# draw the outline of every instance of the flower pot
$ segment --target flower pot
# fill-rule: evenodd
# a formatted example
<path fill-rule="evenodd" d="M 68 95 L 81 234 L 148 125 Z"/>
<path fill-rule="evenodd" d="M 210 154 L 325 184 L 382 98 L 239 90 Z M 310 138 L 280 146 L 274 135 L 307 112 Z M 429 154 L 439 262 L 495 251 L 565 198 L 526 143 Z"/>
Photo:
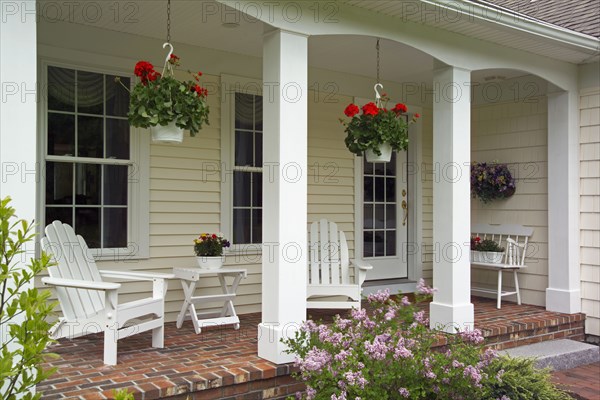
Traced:
<path fill-rule="evenodd" d="M 471 262 L 494 263 L 501 263 L 503 258 L 504 254 L 503 252 L 489 252 L 475 251 L 471 251 Z"/>
<path fill-rule="evenodd" d="M 378 156 L 373 150 L 369 149 L 365 151 L 365 154 L 367 162 L 376 163 L 381 163 L 390 162 L 392 153 L 392 149 L 390 145 L 386 143 L 384 143 L 379 146 L 380 153 L 381 151 L 381 156 Z"/>
<path fill-rule="evenodd" d="M 175 125 L 175 120 L 164 126 L 158 125 L 151 128 L 152 138 L 153 142 L 164 143 L 182 143 L 183 139 L 183 130 Z"/>
<path fill-rule="evenodd" d="M 197 256 L 196 259 L 198 264 L 201 269 L 216 270 L 220 269 L 223 265 L 223 256 Z"/>

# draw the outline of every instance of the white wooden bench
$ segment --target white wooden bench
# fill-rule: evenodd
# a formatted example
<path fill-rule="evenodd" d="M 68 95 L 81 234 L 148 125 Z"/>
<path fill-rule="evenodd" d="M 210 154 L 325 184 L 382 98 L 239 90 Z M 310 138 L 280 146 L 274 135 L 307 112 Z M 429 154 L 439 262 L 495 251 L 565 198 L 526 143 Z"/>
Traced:
<path fill-rule="evenodd" d="M 490 269 L 498 271 L 497 284 L 497 289 L 471 287 L 472 292 L 490 293 L 497 295 L 497 308 L 501 309 L 501 298 L 505 296 L 516 295 L 518 304 L 521 304 L 520 292 L 517 271 L 526 267 L 525 260 L 529 240 L 533 234 L 533 228 L 523 226 L 514 224 L 494 225 L 484 224 L 472 224 L 471 231 L 473 237 L 479 236 L 483 240 L 488 239 L 493 240 L 506 249 L 501 263 L 475 262 L 471 260 L 471 266 L 475 268 Z M 502 290 L 502 275 L 504 271 L 512 271 L 514 280 L 515 291 Z"/>

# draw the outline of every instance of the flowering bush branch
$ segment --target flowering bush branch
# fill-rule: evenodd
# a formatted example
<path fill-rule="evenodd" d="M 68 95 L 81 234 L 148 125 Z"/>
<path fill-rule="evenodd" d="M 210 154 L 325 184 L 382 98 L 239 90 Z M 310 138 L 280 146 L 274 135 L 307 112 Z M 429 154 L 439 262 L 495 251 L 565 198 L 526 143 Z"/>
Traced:
<path fill-rule="evenodd" d="M 201 233 L 198 238 L 194 239 L 194 251 L 197 257 L 203 256 L 214 257 L 221 256 L 223 253 L 223 249 L 230 247 L 230 242 L 221 235 L 223 234 L 219 234 Z"/>
<path fill-rule="evenodd" d="M 477 197 L 485 203 L 498 198 L 507 198 L 511 196 L 515 193 L 516 189 L 515 181 L 506 164 L 495 164 L 497 163 L 488 164 L 484 162 L 480 163 L 475 162 L 471 166 L 471 192 L 473 197 Z"/>
<path fill-rule="evenodd" d="M 177 127 L 189 130 L 192 137 L 202 128 L 203 124 L 208 124 L 209 107 L 206 102 L 207 89 L 200 86 L 199 82 L 202 72 L 191 74 L 194 79 L 181 82 L 173 77 L 173 67 L 179 65 L 180 58 L 172 54 L 166 66 L 166 73 L 162 74 L 154 70 L 154 66 L 146 61 L 140 61 L 135 65 L 134 73 L 140 80 L 130 92 L 130 103 L 128 118 L 130 125 L 143 128 L 147 128 L 159 125 L 164 126 L 174 120 Z"/>
<path fill-rule="evenodd" d="M 423 310 L 419 310 L 404 296 L 398 302 L 390 297 L 389 289 L 368 296 L 367 301 L 374 310 L 370 316 L 365 309 L 352 310 L 350 320 L 337 316 L 331 326 L 317 324 L 308 320 L 293 339 L 283 340 L 289 347 L 289 352 L 297 355 L 298 377 L 307 384 L 305 399 L 422 399 L 483 398 L 486 390 L 485 382 L 497 382 L 496 377 L 484 373 L 485 369 L 496 356 L 492 350 L 481 352 L 483 340 L 480 330 L 469 331 L 448 337 L 448 344 L 445 351 L 431 350 L 440 338 L 439 332 L 430 330 L 428 321 Z M 421 281 L 418 287 L 417 302 L 429 297 L 434 291 Z"/>
<path fill-rule="evenodd" d="M 360 110 L 354 103 L 347 106 L 344 112 L 346 116 L 352 118 L 348 123 L 341 119 L 339 120 L 345 127 L 346 136 L 345 143 L 350 152 L 360 156 L 367 150 L 370 149 L 377 155 L 381 155 L 380 146 L 384 143 L 388 143 L 394 151 L 406 150 L 408 146 L 408 129 L 409 125 L 415 122 L 421 116 L 417 113 L 407 122 L 403 114 L 408 111 L 406 105 L 398 103 L 391 111 L 384 107 L 378 107 L 375 103 L 371 102 L 362 107 L 363 113 L 359 115 Z M 389 100 L 384 93 L 382 100 L 385 104 Z"/>

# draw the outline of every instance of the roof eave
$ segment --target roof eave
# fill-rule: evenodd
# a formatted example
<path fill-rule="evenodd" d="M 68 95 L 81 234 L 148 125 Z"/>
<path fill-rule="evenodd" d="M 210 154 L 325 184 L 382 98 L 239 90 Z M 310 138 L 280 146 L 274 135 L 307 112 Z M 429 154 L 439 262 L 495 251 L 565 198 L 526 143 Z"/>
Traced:
<path fill-rule="evenodd" d="M 449 4 L 446 0 L 419 0 L 423 3 L 430 4 L 451 11 L 455 11 L 457 3 L 464 5 L 473 12 L 471 17 L 490 24 L 495 24 L 531 34 L 565 44 L 579 49 L 589 53 L 598 53 L 600 50 L 600 39 L 595 37 L 574 31 L 538 20 L 512 10 L 501 8 L 517 18 L 511 18 L 495 19 L 487 17 L 491 11 L 496 11 L 501 7 L 492 7 L 476 2 L 469 0 L 455 0 Z M 492 12 L 491 15 L 497 15 Z"/>

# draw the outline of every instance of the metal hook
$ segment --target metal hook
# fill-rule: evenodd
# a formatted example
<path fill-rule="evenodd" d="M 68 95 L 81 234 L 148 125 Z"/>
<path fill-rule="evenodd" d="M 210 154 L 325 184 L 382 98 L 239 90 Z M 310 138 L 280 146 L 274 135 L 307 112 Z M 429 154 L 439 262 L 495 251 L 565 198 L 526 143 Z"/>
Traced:
<path fill-rule="evenodd" d="M 163 69 L 163 77 L 165 73 L 165 69 L 169 68 L 169 71 L 171 68 L 169 64 L 169 63 L 171 56 L 173 53 L 174 49 L 172 44 L 168 42 L 167 42 L 162 45 L 163 49 L 167 47 L 167 45 L 170 49 L 166 57 L 165 62 Z"/>
<path fill-rule="evenodd" d="M 167 45 L 170 49 L 169 53 L 167 55 L 165 62 L 167 62 L 169 61 L 172 54 L 174 50 L 173 45 L 171 43 L 167 42 L 163 44 L 163 49 L 167 47 Z"/>
<path fill-rule="evenodd" d="M 376 94 L 376 100 L 378 107 L 380 102 L 381 97 L 380 92 L 379 94 L 378 88 L 383 89 L 383 85 L 380 83 L 378 83 L 374 85 L 374 90 Z"/>

